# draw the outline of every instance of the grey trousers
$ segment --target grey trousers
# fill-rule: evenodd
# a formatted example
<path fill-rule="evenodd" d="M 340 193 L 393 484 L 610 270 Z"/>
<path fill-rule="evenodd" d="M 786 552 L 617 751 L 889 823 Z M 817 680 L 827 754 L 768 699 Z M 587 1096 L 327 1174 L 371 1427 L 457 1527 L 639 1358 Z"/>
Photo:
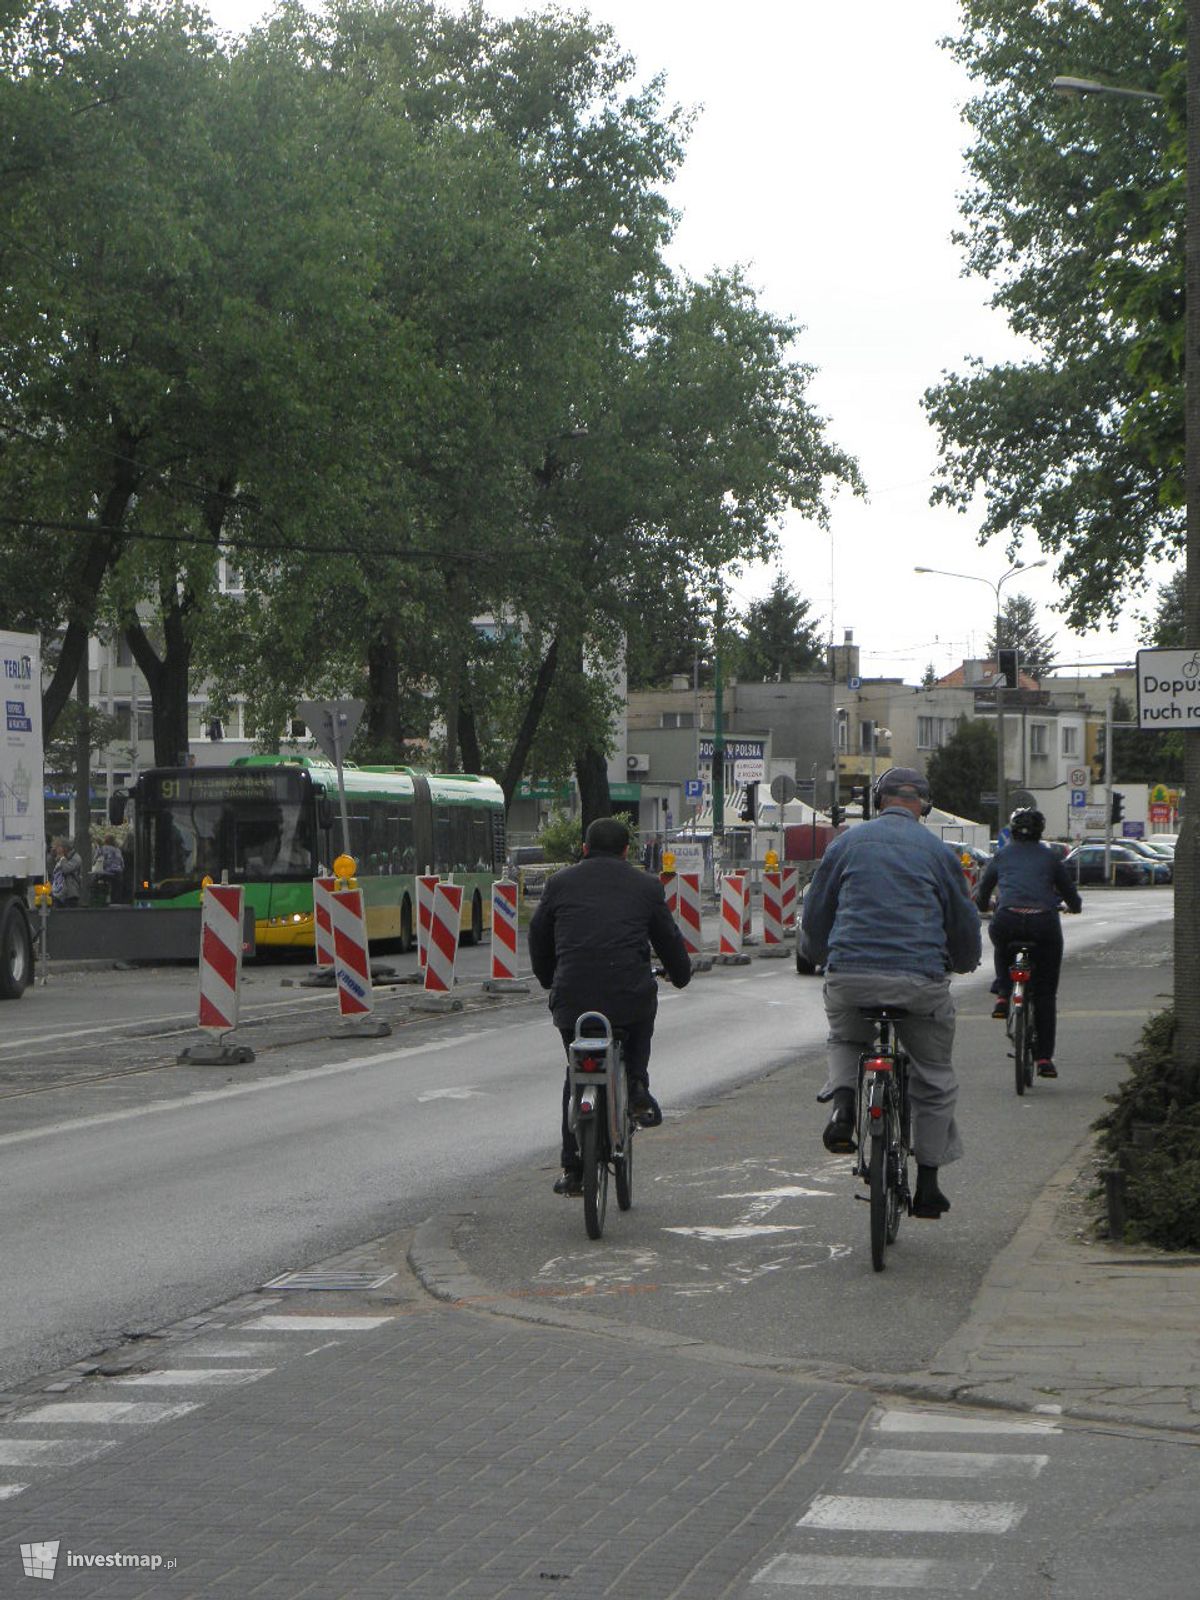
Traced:
<path fill-rule="evenodd" d="M 859 1057 L 874 1037 L 874 1024 L 857 1010 L 862 1005 L 897 1006 L 910 1014 L 896 1025 L 897 1036 L 912 1060 L 909 1081 L 913 1121 L 913 1146 L 918 1163 L 937 1167 L 959 1159 L 964 1151 L 955 1120 L 958 1087 L 952 1063 L 956 1013 L 947 978 L 938 980 L 911 975 L 859 971 L 827 972 L 824 984 L 824 999 L 828 1023 L 828 1080 L 820 1098 L 827 1099 L 835 1088 L 856 1088 Z"/>

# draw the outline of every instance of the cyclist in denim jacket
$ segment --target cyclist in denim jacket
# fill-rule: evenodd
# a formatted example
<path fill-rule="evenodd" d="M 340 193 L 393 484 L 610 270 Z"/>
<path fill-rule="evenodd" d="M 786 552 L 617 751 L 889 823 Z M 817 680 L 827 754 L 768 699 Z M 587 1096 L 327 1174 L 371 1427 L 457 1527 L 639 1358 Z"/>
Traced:
<path fill-rule="evenodd" d="M 1012 840 L 992 857 L 982 875 L 975 896 L 980 911 L 986 911 L 994 890 L 997 900 L 989 931 L 994 950 L 995 978 L 990 989 L 997 997 L 991 1016 L 1005 1019 L 1012 985 L 1009 973 L 1009 950 L 1015 942 L 1030 942 L 1035 948 L 1035 958 L 1030 988 L 1039 1053 L 1035 1068 L 1040 1077 L 1058 1077 L 1054 1056 L 1056 1040 L 1056 997 L 1063 955 L 1063 937 L 1057 909 L 1062 902 L 1072 914 L 1080 912 L 1083 905 L 1065 864 L 1041 842 L 1045 824 L 1044 814 L 1032 807 L 1015 810 L 1010 820 Z"/>

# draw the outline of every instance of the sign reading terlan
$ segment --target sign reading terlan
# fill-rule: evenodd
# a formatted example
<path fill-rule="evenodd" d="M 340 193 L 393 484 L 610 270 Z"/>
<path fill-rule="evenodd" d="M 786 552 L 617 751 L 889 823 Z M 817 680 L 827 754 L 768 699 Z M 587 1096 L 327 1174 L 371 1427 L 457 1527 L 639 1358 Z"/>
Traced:
<path fill-rule="evenodd" d="M 1137 651 L 1138 726 L 1142 729 L 1160 731 L 1177 728 L 1200 729 L 1200 651 L 1183 649 L 1163 648 Z"/>

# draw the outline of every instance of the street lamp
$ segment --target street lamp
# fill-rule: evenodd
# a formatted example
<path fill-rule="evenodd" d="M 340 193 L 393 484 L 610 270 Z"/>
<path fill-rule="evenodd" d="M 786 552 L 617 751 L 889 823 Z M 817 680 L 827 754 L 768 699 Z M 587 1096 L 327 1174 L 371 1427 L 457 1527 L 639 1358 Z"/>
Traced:
<path fill-rule="evenodd" d="M 995 597 L 997 672 L 997 681 L 995 687 L 997 732 L 996 741 L 997 836 L 1004 825 L 1006 808 L 1005 777 L 1003 690 L 1005 686 L 999 676 L 999 659 L 1002 615 L 1001 606 L 1001 591 L 1004 584 L 1017 573 L 1045 566 L 1047 562 L 1045 557 L 1029 563 L 1017 562 L 995 581 L 977 575 L 918 566 L 914 567 L 916 573 L 940 575 L 970 581 L 978 581 L 993 589 Z"/>
<path fill-rule="evenodd" d="M 880 727 L 876 720 L 870 719 L 870 770 L 869 779 L 872 802 L 874 793 L 876 774 L 876 763 L 877 741 L 881 736 L 889 745 L 892 738 L 892 733 L 890 729 Z"/>

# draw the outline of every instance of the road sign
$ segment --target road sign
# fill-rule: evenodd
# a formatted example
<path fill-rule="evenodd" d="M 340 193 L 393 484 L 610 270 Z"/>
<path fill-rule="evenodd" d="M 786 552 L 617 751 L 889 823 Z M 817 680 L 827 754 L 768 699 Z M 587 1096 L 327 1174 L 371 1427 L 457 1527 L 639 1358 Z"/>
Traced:
<path fill-rule="evenodd" d="M 704 791 L 704 784 L 700 778 L 684 780 L 684 795 L 686 800 L 693 801 L 698 801 L 702 799 Z"/>
<path fill-rule="evenodd" d="M 1086 788 L 1089 781 L 1089 773 L 1087 768 L 1077 767 L 1070 771 L 1069 783 L 1072 790 Z"/>
<path fill-rule="evenodd" d="M 797 784 L 793 778 L 785 774 L 780 774 L 773 779 L 770 785 L 770 793 L 772 798 L 778 805 L 783 806 L 795 799 L 797 792 Z"/>
<path fill-rule="evenodd" d="M 1144 730 L 1163 731 L 1180 728 L 1200 729 L 1200 651 L 1185 649 L 1150 649 L 1137 651 L 1138 727 Z"/>
<path fill-rule="evenodd" d="M 1086 806 L 1088 802 L 1087 791 L 1083 788 L 1072 788 L 1070 796 L 1070 807 L 1074 810 L 1080 810 Z"/>
<path fill-rule="evenodd" d="M 296 713 L 304 721 L 323 752 L 336 764 L 343 759 L 361 719 L 366 702 L 358 698 L 321 702 L 311 701 L 299 702 Z"/>

